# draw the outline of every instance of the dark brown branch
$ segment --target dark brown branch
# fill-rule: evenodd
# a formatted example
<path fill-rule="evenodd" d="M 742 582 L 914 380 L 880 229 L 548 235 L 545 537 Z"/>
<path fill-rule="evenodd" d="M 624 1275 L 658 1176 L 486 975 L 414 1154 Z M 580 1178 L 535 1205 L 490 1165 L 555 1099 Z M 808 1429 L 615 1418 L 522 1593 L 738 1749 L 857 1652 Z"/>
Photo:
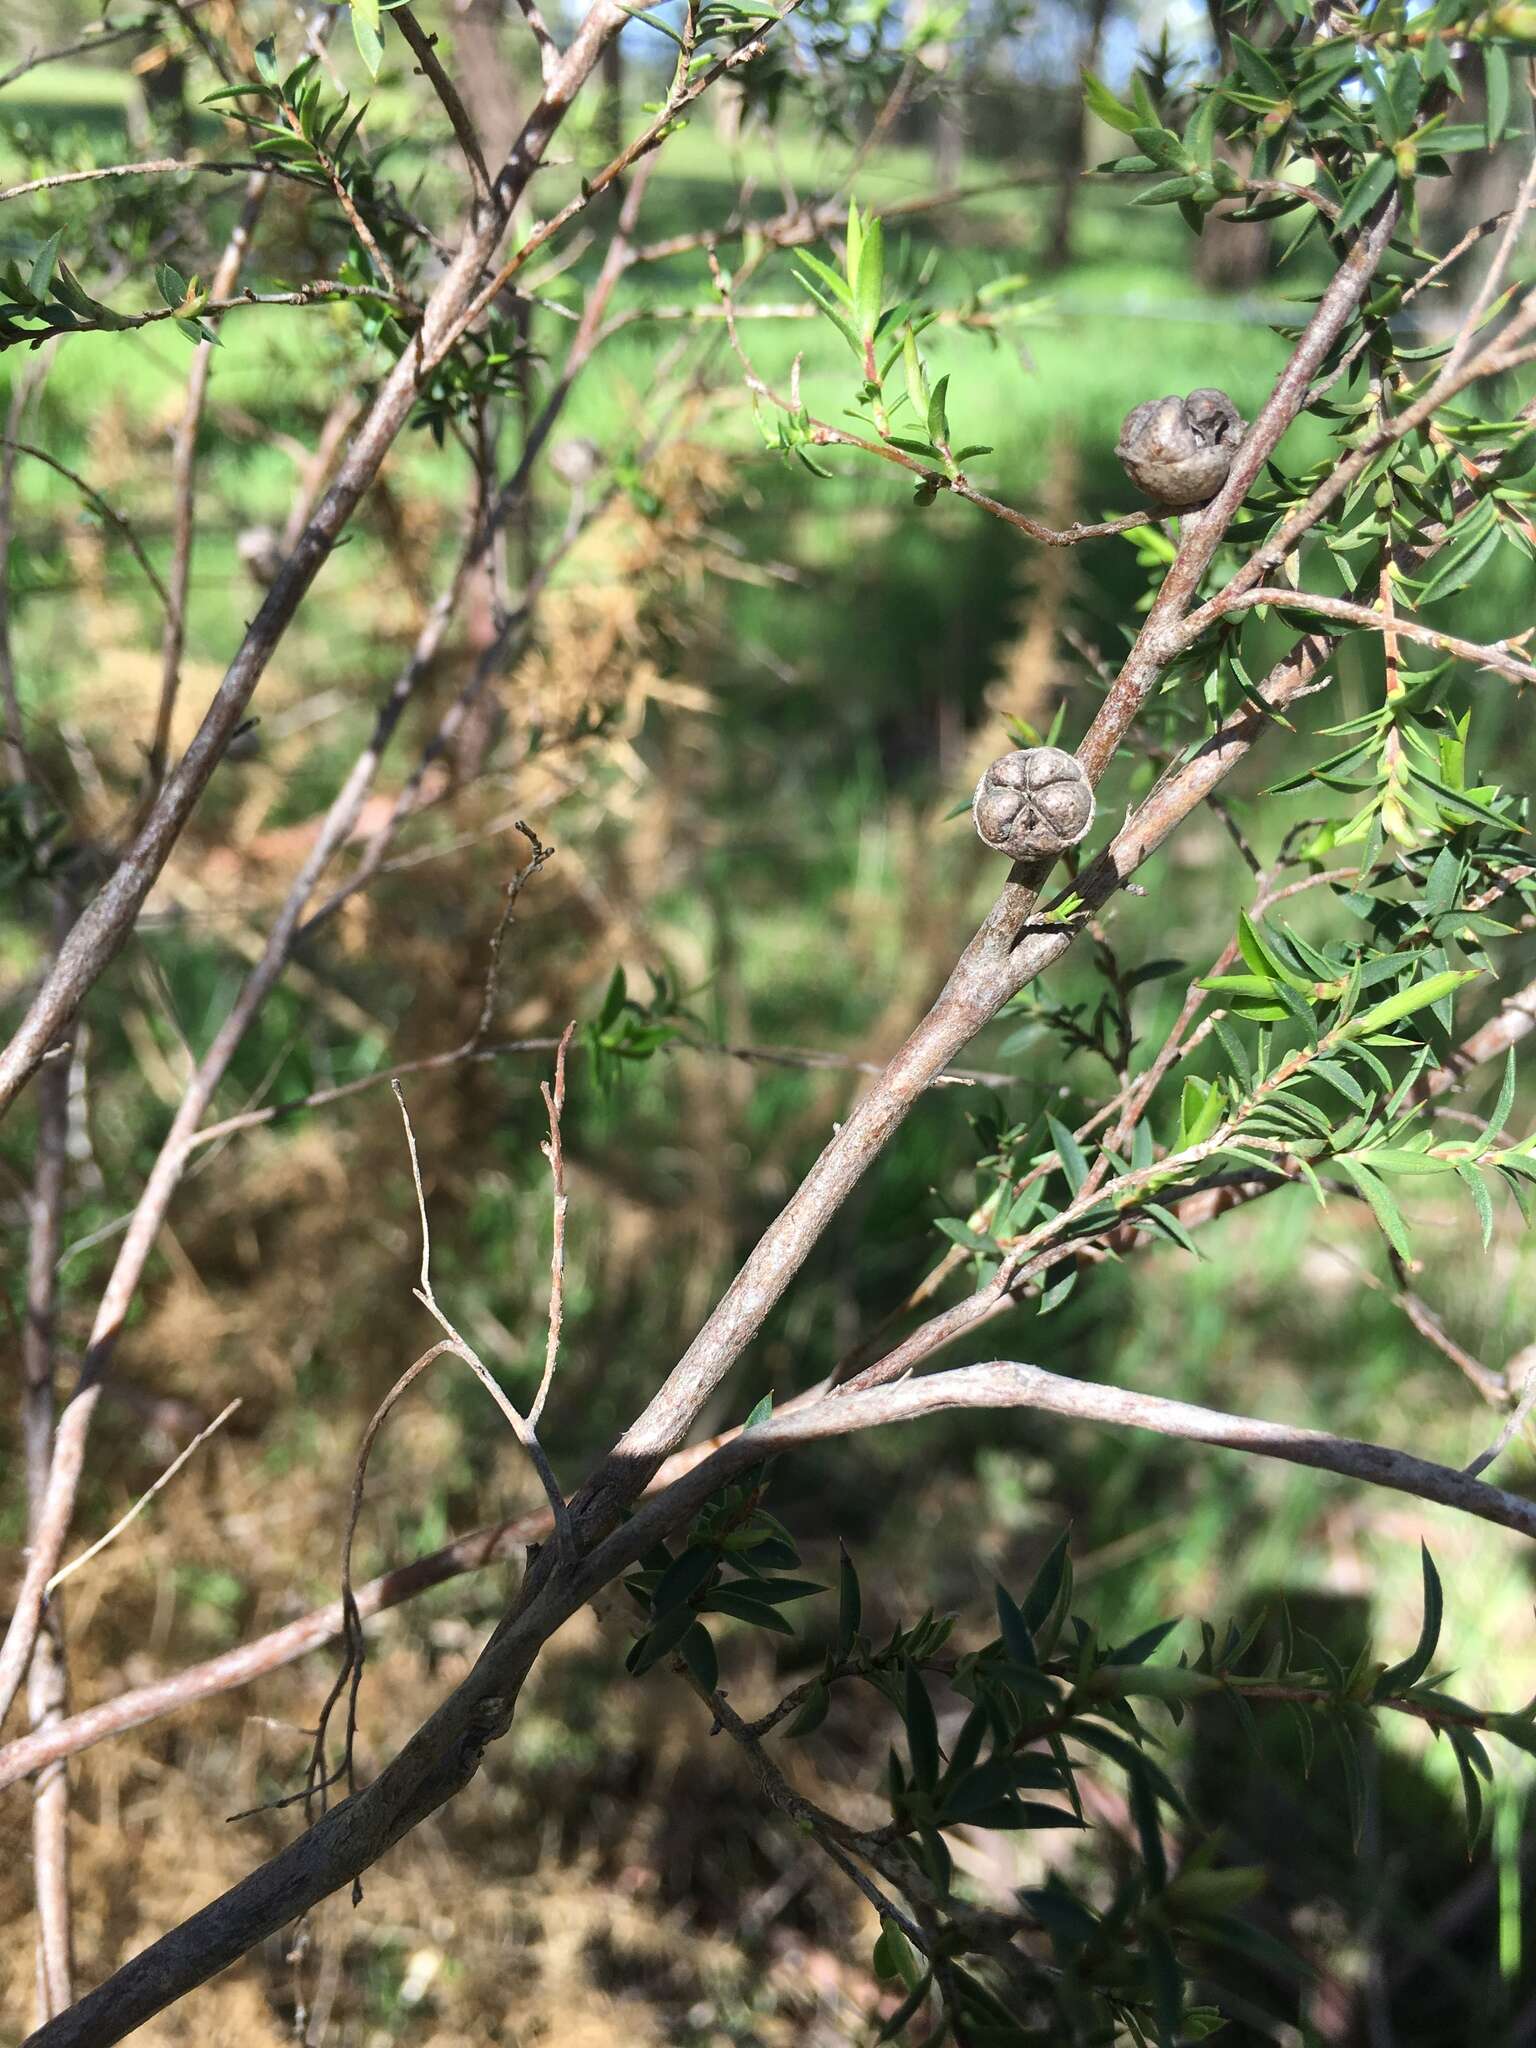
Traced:
<path fill-rule="evenodd" d="M 432 85 L 447 116 L 471 176 L 471 188 L 477 200 L 486 202 L 490 196 L 490 175 L 472 120 L 453 82 L 436 54 L 435 38 L 420 27 L 410 7 L 401 7 L 393 11 L 393 20 L 417 60 L 419 68 Z"/>

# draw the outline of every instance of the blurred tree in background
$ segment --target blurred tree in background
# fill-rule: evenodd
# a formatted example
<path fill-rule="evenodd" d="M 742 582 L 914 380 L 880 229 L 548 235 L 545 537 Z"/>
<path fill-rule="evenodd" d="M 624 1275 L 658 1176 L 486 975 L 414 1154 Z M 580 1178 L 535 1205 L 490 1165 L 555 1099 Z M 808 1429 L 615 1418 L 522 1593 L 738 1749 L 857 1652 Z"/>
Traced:
<path fill-rule="evenodd" d="M 1530 8 L 1264 5 L 1133 12 L 1107 0 L 551 6 L 18 1 L 0 41 L 1 694 L 0 1167 L 14 1392 L 3 1413 L 9 1624 L 0 1650 L 8 2039 L 333 2043 L 1503 2043 L 1536 2037 L 1529 1777 L 1531 1117 L 1516 1052 L 1536 1021 L 1527 804 L 1536 391 Z M 1184 460 L 1204 481 L 1146 502 L 1140 481 Z"/>

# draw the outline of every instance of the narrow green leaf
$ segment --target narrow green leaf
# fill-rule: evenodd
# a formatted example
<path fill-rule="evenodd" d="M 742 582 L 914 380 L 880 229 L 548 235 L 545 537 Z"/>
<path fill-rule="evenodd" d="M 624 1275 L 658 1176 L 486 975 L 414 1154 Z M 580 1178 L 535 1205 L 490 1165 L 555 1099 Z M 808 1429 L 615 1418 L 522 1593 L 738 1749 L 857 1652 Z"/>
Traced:
<path fill-rule="evenodd" d="M 1443 1592 L 1439 1576 L 1426 1545 L 1421 1541 L 1421 1560 L 1423 1584 L 1423 1615 L 1420 1634 L 1414 1650 L 1407 1659 L 1383 1673 L 1374 1690 L 1376 1699 L 1384 1699 L 1401 1695 L 1417 1684 L 1429 1668 L 1438 1643 L 1443 1619 Z"/>
<path fill-rule="evenodd" d="M 1133 131 L 1133 138 L 1143 153 L 1158 167 L 1172 171 L 1186 172 L 1190 164 L 1184 145 L 1177 135 L 1159 126 L 1151 127 L 1139 127 Z"/>
<path fill-rule="evenodd" d="M 1052 1143 L 1067 1180 L 1071 1193 L 1075 1196 L 1087 1178 L 1089 1162 L 1075 1136 L 1055 1116 L 1048 1114 L 1046 1120 Z"/>
<path fill-rule="evenodd" d="M 1436 565 L 1435 571 L 1420 588 L 1418 602 L 1422 608 L 1469 586 L 1504 542 L 1504 532 L 1497 524 L 1493 524 L 1466 548 L 1455 551 L 1451 558 Z"/>
<path fill-rule="evenodd" d="M 853 302 L 851 290 L 844 278 L 839 273 L 808 250 L 799 250 L 796 260 L 808 266 L 814 275 L 845 304 L 851 308 Z"/>
<path fill-rule="evenodd" d="M 713 1549 L 701 1547 L 687 1549 L 663 1574 L 652 1597 L 653 1612 L 658 1619 L 678 1605 L 691 1599 L 718 1568 L 719 1558 Z"/>
<path fill-rule="evenodd" d="M 27 285 L 27 289 L 33 299 L 38 300 L 45 298 L 51 284 L 64 232 L 62 227 L 41 244 L 33 260 Z"/>
<path fill-rule="evenodd" d="M 770 1418 L 773 1410 L 773 1394 L 770 1389 L 754 1406 L 742 1426 L 744 1433 Z"/>
<path fill-rule="evenodd" d="M 910 1990 L 915 1988 L 923 1976 L 922 1966 L 903 1930 L 892 1917 L 882 1916 L 881 1926 L 882 1930 L 877 1949 L 876 1971 L 881 1977 L 899 1979 Z"/>
<path fill-rule="evenodd" d="M 906 1665 L 904 1715 L 914 1782 L 929 1792 L 938 1786 L 940 1759 L 936 1717 L 921 1673 L 914 1661 Z"/>
<path fill-rule="evenodd" d="M 717 1690 L 719 1682 L 718 1660 L 712 1638 L 702 1624 L 695 1623 L 681 1639 L 679 1651 L 692 1674 L 705 1691 L 712 1693 Z"/>
<path fill-rule="evenodd" d="M 1363 1159 L 1373 1172 L 1415 1177 L 1447 1173 L 1455 1170 L 1456 1161 L 1433 1153 L 1397 1147 L 1379 1146 L 1351 1155 L 1359 1159 Z"/>
<path fill-rule="evenodd" d="M 1163 1843 L 1155 1786 L 1150 1774 L 1142 1770 L 1138 1761 L 1135 1767 L 1128 1769 L 1128 1787 L 1130 1806 L 1140 1842 L 1149 1888 L 1154 1893 L 1161 1892 L 1167 1881 L 1166 1854 Z"/>
<path fill-rule="evenodd" d="M 1032 1633 L 1020 1608 L 999 1581 L 995 1587 L 995 1599 L 1003 1647 L 1013 1662 L 1027 1669 L 1036 1667 L 1038 1662 Z"/>
<path fill-rule="evenodd" d="M 815 1731 L 825 1719 L 830 1705 L 830 1688 L 822 1681 L 817 1679 L 801 1705 L 784 1729 L 785 1739 L 799 1739 Z"/>
<path fill-rule="evenodd" d="M 909 322 L 903 336 L 902 354 L 908 396 L 916 417 L 923 418 L 928 415 L 929 397 L 926 379 L 913 328 Z"/>
<path fill-rule="evenodd" d="M 380 14 L 379 0 L 352 0 L 351 15 L 354 42 L 370 78 L 377 80 L 383 57 L 383 44 L 379 26 Z"/>
<path fill-rule="evenodd" d="M 1468 1731 L 1451 1724 L 1445 1731 L 1458 1765 L 1466 1812 L 1466 1837 L 1469 1856 L 1475 1848 L 1482 1831 L 1484 1812 L 1483 1796 L 1473 1761 L 1473 1752 Z"/>
<path fill-rule="evenodd" d="M 1486 91 L 1485 136 L 1488 149 L 1493 150 L 1501 140 L 1508 117 L 1510 101 L 1510 69 L 1508 51 L 1502 42 L 1490 39 L 1483 46 Z"/>
<path fill-rule="evenodd" d="M 1491 1194 L 1476 1164 L 1467 1160 L 1456 1164 L 1456 1173 L 1470 1193 L 1479 1218 L 1482 1245 L 1485 1251 L 1491 1243 L 1495 1221 Z"/>
<path fill-rule="evenodd" d="M 878 218 L 870 218 L 865 221 L 856 274 L 853 280 L 855 305 L 861 329 L 866 338 L 873 336 L 880 316 L 884 294 L 884 244 L 882 224 Z"/>
<path fill-rule="evenodd" d="M 1221 1121 L 1224 1104 L 1222 1090 L 1193 1076 L 1186 1078 L 1181 1097 L 1179 1149 L 1183 1150 L 1200 1144 L 1216 1130 Z"/>
<path fill-rule="evenodd" d="M 1269 942 L 1243 909 L 1238 912 L 1238 941 L 1241 954 L 1255 975 L 1276 978 L 1298 992 L 1308 991 L 1309 983 L 1282 959 L 1275 945 Z"/>
<path fill-rule="evenodd" d="M 1355 1039 L 1375 1034 L 1437 1002 L 1477 977 L 1481 969 L 1445 970 L 1399 991 L 1371 1009 L 1351 1019 L 1337 1034 L 1340 1038 Z"/>
<path fill-rule="evenodd" d="M 850 1656 L 858 1634 L 861 1617 L 861 1591 L 857 1572 L 845 1548 L 840 1543 L 839 1586 L 839 1609 L 835 1643 L 837 1658 L 841 1661 Z"/>
<path fill-rule="evenodd" d="M 626 1660 L 626 1667 L 634 1676 L 642 1675 L 681 1643 L 682 1638 L 696 1622 L 692 1609 L 685 1605 L 675 1609 L 633 1645 Z"/>
<path fill-rule="evenodd" d="M 1389 1242 L 1402 1258 L 1412 1257 L 1405 1223 L 1400 1211 L 1384 1183 L 1357 1160 L 1342 1155 L 1337 1163 L 1354 1183 L 1370 1207 Z"/>
<path fill-rule="evenodd" d="M 730 1582 L 729 1590 L 743 1592 L 748 1598 L 775 1606 L 810 1597 L 827 1590 L 825 1583 L 781 1576 Z"/>
<path fill-rule="evenodd" d="M 1375 155 L 1351 190 L 1334 226 L 1334 232 L 1342 233 L 1360 224 L 1392 188 L 1396 178 L 1396 161 L 1391 155 Z"/>
<path fill-rule="evenodd" d="M 935 443 L 947 443 L 949 438 L 949 424 L 947 414 L 947 392 L 950 380 L 947 374 L 940 378 L 933 390 L 926 414 L 929 435 Z"/>
<path fill-rule="evenodd" d="M 1058 1604 L 1070 1577 L 1070 1525 L 1063 1528 L 1036 1572 L 1019 1611 L 1031 1638 L 1042 1628 Z"/>
<path fill-rule="evenodd" d="M 1093 114 L 1108 125 L 1126 134 L 1132 134 L 1140 122 L 1140 116 L 1121 102 L 1099 78 L 1085 68 L 1082 74 L 1085 101 Z"/>
<path fill-rule="evenodd" d="M 1336 1748 L 1341 1765 L 1352 1844 L 1358 1854 L 1363 1832 L 1365 1811 L 1365 1782 L 1355 1730 L 1341 1714 L 1333 1723 Z"/>

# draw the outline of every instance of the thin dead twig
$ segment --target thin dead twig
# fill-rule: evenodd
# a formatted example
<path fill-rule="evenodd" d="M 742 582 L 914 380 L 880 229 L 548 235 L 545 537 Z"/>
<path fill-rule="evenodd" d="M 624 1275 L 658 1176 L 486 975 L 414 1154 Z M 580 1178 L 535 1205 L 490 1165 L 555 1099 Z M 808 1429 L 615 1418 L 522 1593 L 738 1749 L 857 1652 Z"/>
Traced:
<path fill-rule="evenodd" d="M 121 535 L 163 608 L 168 611 L 172 608 L 170 595 L 127 517 L 118 511 L 82 476 L 46 450 L 20 440 L 8 439 L 4 445 L 9 449 L 43 463 L 70 483 L 86 500 L 97 514 Z"/>
<path fill-rule="evenodd" d="M 355 1742 L 359 1693 L 366 1656 L 366 1641 L 353 1584 L 352 1565 L 353 1547 L 363 1504 L 367 1468 L 374 1442 L 393 1407 L 419 1376 L 442 1354 L 458 1349 L 447 1336 L 430 1347 L 403 1372 L 374 1411 L 366 1427 L 356 1455 L 341 1560 L 343 1661 L 319 1712 L 302 1794 L 307 1816 L 313 1821 L 316 1803 L 323 1814 L 329 1789 L 344 1775 L 350 1792 L 355 1792 Z M 331 1716 L 344 1688 L 349 1695 L 342 1762 L 333 1774 L 326 1767 L 327 1735 Z M 354 1904 L 361 1898 L 360 1888 L 354 1888 Z"/>
<path fill-rule="evenodd" d="M 490 196 L 490 173 L 470 115 L 455 85 L 436 54 L 436 36 L 423 30 L 409 7 L 402 6 L 394 10 L 393 19 L 443 106 L 470 173 L 472 189 L 477 200 L 486 201 Z"/>
<path fill-rule="evenodd" d="M 244 1131 L 269 1125 L 310 1109 L 329 1106 L 398 1079 L 449 1069 L 458 1064 L 489 1062 L 513 1056 L 555 1052 L 560 1040 L 554 1035 L 537 1035 L 505 1042 L 461 1045 L 289 1100 L 242 1111 L 198 1129 L 187 1147 L 190 1153 Z M 831 1051 L 677 1039 L 676 1048 L 706 1056 L 721 1056 L 744 1062 L 808 1071 L 877 1075 L 884 1070 L 880 1062 Z M 953 1068 L 933 1078 L 932 1087 L 1010 1087 L 1020 1085 L 1024 1075 L 972 1068 Z M 62 1262 L 127 1226 L 126 1216 L 68 1247 L 61 1256 Z"/>
<path fill-rule="evenodd" d="M 1464 1468 L 1468 1477 L 1477 1478 L 1497 1459 L 1525 1426 L 1536 1404 L 1536 1347 L 1528 1346 L 1507 1362 L 1502 1376 L 1507 1389 L 1513 1391 L 1517 1384 L 1521 1387 L 1518 1399 L 1494 1443 Z"/>
<path fill-rule="evenodd" d="M 561 1123 L 565 1100 L 567 1050 L 577 1025 L 571 1021 L 560 1038 L 556 1054 L 554 1085 L 541 1082 L 541 1093 L 546 1107 L 550 1137 L 540 1147 L 550 1166 L 553 1226 L 547 1344 L 543 1375 L 528 1417 L 530 1430 L 536 1430 L 551 1385 L 558 1357 L 564 1310 L 565 1253 L 565 1226 L 568 1202 L 564 1176 L 564 1157 Z"/>
<path fill-rule="evenodd" d="M 280 164 L 265 166 L 257 159 L 164 158 L 98 166 L 75 171 L 54 173 L 0 190 L 0 204 L 35 193 L 134 176 L 146 177 L 202 173 L 225 177 L 257 172 L 266 177 L 286 177 L 316 189 L 315 178 Z"/>
<path fill-rule="evenodd" d="M 1536 198 L 1536 155 L 1533 155 L 1505 223 L 1503 233 L 1485 274 L 1462 321 L 1456 338 L 1442 371 L 1442 376 L 1452 376 L 1466 359 L 1478 330 L 1501 291 L 1511 260 L 1518 245 L 1522 228 Z"/>
<path fill-rule="evenodd" d="M 504 907 L 492 937 L 480 1011 L 473 1034 L 462 1050 L 464 1057 L 480 1052 L 491 1029 L 499 990 L 501 954 L 506 933 L 513 921 L 517 901 L 525 886 L 553 856 L 555 848 L 544 846 L 530 825 L 519 818 L 514 828 L 530 843 L 530 857 L 506 885 Z"/>
<path fill-rule="evenodd" d="M 557 1541 L 562 1553 L 573 1559 L 576 1553 L 575 1539 L 565 1498 L 555 1478 L 532 1424 L 509 1398 L 473 1348 L 454 1326 L 435 1296 L 430 1277 L 431 1246 L 429 1221 L 414 1131 L 399 1082 L 391 1083 L 404 1122 L 422 1232 L 422 1253 L 418 1286 L 412 1292 L 438 1323 L 454 1349 L 490 1393 L 533 1465 L 550 1503 Z"/>
<path fill-rule="evenodd" d="M 98 1555 L 131 1525 L 197 1452 L 242 1405 L 242 1397 L 235 1397 L 189 1442 L 122 1516 L 105 1533 L 52 1575 L 44 1589 L 50 1596 L 67 1579 Z"/>
<path fill-rule="evenodd" d="M 1509 642 L 1476 643 L 1393 612 L 1378 611 L 1342 598 L 1283 587 L 1259 586 L 1238 595 L 1222 609 L 1227 614 L 1265 604 L 1280 610 L 1298 610 L 1388 636 L 1403 636 L 1527 684 L 1536 683 L 1536 666 L 1512 653 Z"/>
<path fill-rule="evenodd" d="M 110 43 L 137 35 L 160 26 L 163 14 L 169 12 L 184 18 L 208 4 L 210 0 L 158 0 L 158 5 L 131 22 L 112 24 L 101 22 L 72 42 L 43 51 L 34 52 L 0 76 L 0 91 L 36 68 L 91 52 Z"/>

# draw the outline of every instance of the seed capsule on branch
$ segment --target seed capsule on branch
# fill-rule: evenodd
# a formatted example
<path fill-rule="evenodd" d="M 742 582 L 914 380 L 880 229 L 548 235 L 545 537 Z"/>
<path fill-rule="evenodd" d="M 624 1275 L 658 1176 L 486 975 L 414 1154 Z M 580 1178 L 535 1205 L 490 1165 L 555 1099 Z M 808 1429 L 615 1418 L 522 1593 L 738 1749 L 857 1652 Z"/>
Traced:
<path fill-rule="evenodd" d="M 972 809 L 977 833 L 986 845 L 1015 859 L 1054 855 L 1082 841 L 1094 819 L 1094 793 L 1084 770 L 1071 754 L 1053 746 L 1014 750 L 993 761 L 977 783 Z"/>
<path fill-rule="evenodd" d="M 1201 388 L 1184 400 L 1172 395 L 1134 407 L 1122 425 L 1116 453 L 1133 484 L 1168 510 L 1187 510 L 1209 501 L 1224 483 L 1247 426 L 1224 391 Z"/>

